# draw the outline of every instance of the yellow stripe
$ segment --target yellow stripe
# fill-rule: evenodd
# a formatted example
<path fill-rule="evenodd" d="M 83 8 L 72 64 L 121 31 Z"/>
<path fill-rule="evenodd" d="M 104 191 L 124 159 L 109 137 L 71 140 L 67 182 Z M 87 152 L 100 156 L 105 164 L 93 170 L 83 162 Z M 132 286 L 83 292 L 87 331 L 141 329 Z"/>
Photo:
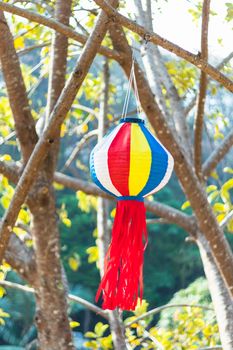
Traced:
<path fill-rule="evenodd" d="M 146 138 L 143 133 L 139 125 L 135 123 L 131 123 L 131 128 L 130 153 L 130 160 L 129 183 L 129 193 L 131 196 L 135 196 L 139 194 L 145 186 L 149 177 L 152 159 L 151 152 L 149 145 Z"/>

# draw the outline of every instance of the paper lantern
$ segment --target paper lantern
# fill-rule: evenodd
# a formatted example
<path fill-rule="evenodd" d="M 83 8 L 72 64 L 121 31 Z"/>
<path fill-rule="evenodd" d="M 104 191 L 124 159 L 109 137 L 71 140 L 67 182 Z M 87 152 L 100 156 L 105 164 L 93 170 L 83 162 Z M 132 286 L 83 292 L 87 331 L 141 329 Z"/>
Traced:
<path fill-rule="evenodd" d="M 173 159 L 171 155 L 159 141 L 151 133 L 145 126 L 143 120 L 138 118 L 124 118 L 112 132 L 105 136 L 101 142 L 96 145 L 91 154 L 90 161 L 90 170 L 93 181 L 104 191 L 117 198 L 116 212 L 112 232 L 112 239 L 105 260 L 105 269 L 103 277 L 96 295 L 96 301 L 103 293 L 103 308 L 112 310 L 118 307 L 123 310 L 134 310 L 139 296 L 142 300 L 143 290 L 143 256 L 147 242 L 146 216 L 143 198 L 160 190 L 168 181 L 171 175 L 173 167 Z"/>

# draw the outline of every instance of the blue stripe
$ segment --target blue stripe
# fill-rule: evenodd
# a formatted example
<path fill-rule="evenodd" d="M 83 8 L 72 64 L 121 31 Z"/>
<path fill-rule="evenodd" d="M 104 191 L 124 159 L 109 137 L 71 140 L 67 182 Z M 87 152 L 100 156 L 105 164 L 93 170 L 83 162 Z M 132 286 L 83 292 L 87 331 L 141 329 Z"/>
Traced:
<path fill-rule="evenodd" d="M 144 198 L 140 196 L 120 196 L 122 197 L 117 197 L 118 200 L 133 200 L 143 202 L 144 200 Z"/>
<path fill-rule="evenodd" d="M 156 140 L 154 137 L 146 127 L 142 124 L 140 124 L 140 127 L 146 138 L 148 142 L 151 149 L 152 159 L 150 174 L 147 182 L 145 186 L 141 192 L 138 195 L 142 197 L 149 193 L 153 190 L 160 184 L 164 177 L 166 173 L 168 166 L 168 155 L 167 153 Z"/>
<path fill-rule="evenodd" d="M 117 198 L 117 196 L 105 188 L 101 183 L 97 177 L 94 166 L 94 158 L 95 148 L 94 148 L 91 153 L 90 158 L 90 171 L 91 177 L 94 183 L 105 192 L 106 192 L 111 195 Z"/>

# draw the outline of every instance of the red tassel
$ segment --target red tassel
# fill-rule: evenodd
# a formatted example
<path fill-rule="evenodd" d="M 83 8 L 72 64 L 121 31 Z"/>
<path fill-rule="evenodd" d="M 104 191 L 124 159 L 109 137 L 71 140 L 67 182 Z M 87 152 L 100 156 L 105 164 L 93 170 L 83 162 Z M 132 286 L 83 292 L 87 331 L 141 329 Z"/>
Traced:
<path fill-rule="evenodd" d="M 113 310 L 117 307 L 123 310 L 134 310 L 137 304 L 138 293 L 142 301 L 143 291 L 143 267 L 144 253 L 147 243 L 146 216 L 144 202 L 135 200 L 121 200 L 117 202 L 116 213 L 112 231 L 112 240 L 105 258 L 105 272 L 96 295 L 96 302 L 99 298 L 102 291 L 103 293 L 103 309 L 108 309 Z"/>

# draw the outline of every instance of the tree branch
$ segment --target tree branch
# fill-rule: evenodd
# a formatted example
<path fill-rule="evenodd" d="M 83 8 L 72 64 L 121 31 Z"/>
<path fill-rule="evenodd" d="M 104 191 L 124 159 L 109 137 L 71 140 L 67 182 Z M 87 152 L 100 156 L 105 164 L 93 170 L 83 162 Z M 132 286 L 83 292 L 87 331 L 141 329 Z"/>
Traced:
<path fill-rule="evenodd" d="M 24 162 L 27 161 L 38 139 L 35 128 L 35 123 L 30 110 L 26 89 L 23 78 L 18 57 L 14 45 L 14 40 L 2 11 L 0 11 L 0 57 L 3 74 L 7 89 L 9 100 L 15 123 L 16 132 L 20 145 Z"/>
<path fill-rule="evenodd" d="M 84 299 L 74 295 L 70 294 L 66 297 L 71 301 L 77 303 L 83 306 L 97 314 L 108 320 L 108 317 L 107 312 L 98 307 Z M 0 283 L 3 287 L 15 289 L 25 292 L 35 294 L 36 292 L 34 288 L 24 285 L 22 285 L 12 282 L 4 280 L 1 280 Z"/>
<path fill-rule="evenodd" d="M 58 99 L 65 84 L 66 67 L 67 63 L 68 42 L 68 38 L 64 35 L 56 31 L 53 32 L 51 48 L 51 66 L 49 72 L 48 95 L 46 112 L 46 116 L 47 122 L 52 111 Z M 69 26 L 69 22 L 71 11 L 72 0 L 57 0 L 55 8 L 55 19 L 59 22 L 66 26 Z"/>
<path fill-rule="evenodd" d="M 211 173 L 216 167 L 218 164 L 224 157 L 229 151 L 233 145 L 233 131 L 232 129 L 229 133 L 219 145 L 212 153 L 207 159 L 204 163 L 203 168 L 203 173 L 205 180 L 206 180 Z"/>
<path fill-rule="evenodd" d="M 68 38 L 59 32 L 55 31 L 52 36 L 51 53 L 48 87 L 48 93 L 46 110 L 45 119 L 45 126 L 47 126 L 49 121 L 50 115 L 65 85 L 66 77 L 67 60 L 68 46 Z M 57 0 L 55 7 L 55 19 L 59 22 L 63 24 L 68 26 L 71 14 L 72 0 Z M 49 153 L 47 157 L 46 172 L 53 175 L 56 167 L 60 143 L 60 131 L 61 125 L 58 125 L 56 130 L 54 130 L 55 134 L 55 141 L 53 147 Z"/>
<path fill-rule="evenodd" d="M 20 170 L 19 166 L 15 165 L 17 164 L 13 162 L 6 162 L 0 161 L 0 174 L 4 175 L 5 177 L 13 183 L 15 184 L 18 182 L 19 176 L 19 170 Z"/>
<path fill-rule="evenodd" d="M 197 175 L 199 179 L 202 179 L 202 138 L 203 130 L 204 114 L 205 104 L 207 89 L 207 76 L 205 72 L 201 71 L 201 74 L 199 86 L 199 90 L 197 106 L 197 110 L 194 122 L 194 160 L 195 170 Z M 204 0 L 203 4 L 202 15 L 202 22 L 201 45 L 201 58 L 207 62 L 208 60 L 208 28 L 209 20 L 210 4 L 210 0 Z"/>
<path fill-rule="evenodd" d="M 161 203 L 145 200 L 145 206 L 148 211 L 160 217 L 167 219 L 171 223 L 177 224 L 183 228 L 188 232 L 194 233 L 196 230 L 196 226 L 194 222 L 193 218 L 183 213 L 176 209 Z M 95 184 L 84 181 L 70 177 L 61 173 L 56 172 L 54 178 L 55 181 L 63 185 L 76 191 L 80 190 L 87 194 L 97 196 L 104 198 L 113 199 L 113 197 L 99 189 Z"/>
<path fill-rule="evenodd" d="M 89 38 L 79 33 L 67 26 L 53 19 L 45 17 L 36 13 L 18 7 L 7 3 L 0 2 L 0 9 L 7 12 L 14 14 L 45 26 L 50 28 L 70 38 L 83 44 L 84 45 Z M 122 57 L 115 51 L 101 45 L 98 50 L 99 53 L 109 58 L 114 59 L 118 62 Z"/>
<path fill-rule="evenodd" d="M 68 168 L 69 168 L 71 164 L 77 156 L 80 151 L 81 151 L 83 147 L 87 142 L 89 140 L 94 137 L 97 137 L 98 135 L 98 130 L 93 130 L 85 134 L 82 138 L 76 145 L 73 149 L 69 157 L 65 163 L 61 171 L 63 171 Z"/>
<path fill-rule="evenodd" d="M 32 154 L 16 187 L 15 192 L 8 209 L 5 214 L 0 229 L 0 261 L 2 261 L 3 256 L 9 241 L 11 230 L 14 225 L 21 207 L 25 200 L 31 186 L 36 177 L 39 168 L 45 156 L 51 148 L 55 140 L 57 128 L 62 124 L 68 112 L 85 77 L 106 33 L 109 20 L 105 13 L 101 11 L 90 36 L 87 41 L 82 53 L 79 58 L 77 63 L 60 97 L 51 114 L 50 121 L 44 132 L 41 136 Z M 116 0 L 111 0 L 111 4 L 116 5 Z"/>
<path fill-rule="evenodd" d="M 221 70 L 233 57 L 233 51 L 228 55 L 215 67 L 216 69 Z M 197 96 L 194 96 L 187 106 L 185 108 L 185 115 L 187 116 L 192 109 L 195 105 L 196 104 Z"/>
<path fill-rule="evenodd" d="M 233 92 L 233 82 L 219 71 L 197 55 L 194 54 L 165 39 L 157 34 L 147 30 L 133 21 L 127 18 L 119 13 L 107 4 L 105 0 L 94 0 L 108 15 L 113 22 L 116 22 L 136 33 L 144 39 L 162 47 L 167 50 L 186 60 L 194 65 L 203 71 L 207 74 L 213 79 L 217 81 L 230 91 Z"/>
<path fill-rule="evenodd" d="M 9 245 L 6 251 L 5 256 L 6 261 L 12 266 L 12 268 L 16 270 L 20 276 L 21 276 L 29 283 L 33 285 L 35 283 L 37 274 L 35 258 L 34 251 L 25 246 L 25 244 L 14 234 L 13 233 L 10 239 Z"/>

